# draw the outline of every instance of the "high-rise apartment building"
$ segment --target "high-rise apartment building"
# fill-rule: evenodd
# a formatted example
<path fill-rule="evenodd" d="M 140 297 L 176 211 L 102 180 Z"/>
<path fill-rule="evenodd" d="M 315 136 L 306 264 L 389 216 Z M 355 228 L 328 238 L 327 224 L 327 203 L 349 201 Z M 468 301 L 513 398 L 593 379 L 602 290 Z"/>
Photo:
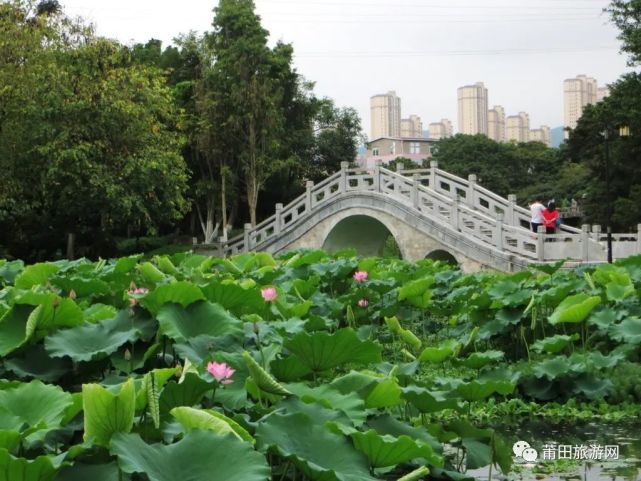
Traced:
<path fill-rule="evenodd" d="M 514 116 L 508 116 L 506 119 L 506 139 L 507 141 L 520 143 L 529 141 L 529 134 L 530 128 L 529 115 L 524 112 L 519 112 L 519 114 Z"/>
<path fill-rule="evenodd" d="M 421 138 L 423 135 L 423 125 L 420 117 L 416 115 L 410 115 L 409 119 L 401 119 L 401 138 Z"/>
<path fill-rule="evenodd" d="M 478 83 L 458 88 L 458 128 L 460 133 L 472 135 L 479 134 L 488 134 L 488 93 L 487 89 L 482 82 Z"/>
<path fill-rule="evenodd" d="M 435 140 L 452 137 L 453 135 L 453 129 L 451 121 L 448 119 L 441 119 L 441 122 L 430 123 L 428 127 L 429 138 Z"/>
<path fill-rule="evenodd" d="M 493 140 L 497 142 L 505 142 L 506 137 L 505 136 L 506 132 L 505 121 L 505 112 L 502 106 L 497 105 L 492 109 L 488 111 L 488 137 Z"/>
<path fill-rule="evenodd" d="M 574 129 L 583 112 L 584 106 L 597 102 L 597 81 L 593 78 L 582 75 L 578 75 L 576 78 L 564 80 L 564 114 L 565 126 Z M 565 137 L 568 138 L 568 133 L 566 130 Z"/>
<path fill-rule="evenodd" d="M 546 146 L 551 147 L 551 135 L 550 126 L 543 125 L 538 129 L 530 130 L 529 137 L 529 141 L 536 141 L 544 143 Z"/>
<path fill-rule="evenodd" d="M 597 90 L 597 94 L 596 101 L 599 102 L 603 100 L 604 98 L 608 97 L 610 93 L 610 89 L 606 86 L 607 87 L 598 87 Z"/>
<path fill-rule="evenodd" d="M 390 91 L 385 94 L 375 95 L 370 98 L 371 118 L 371 139 L 374 140 L 383 137 L 401 137 L 401 99 L 397 96 L 395 91 Z"/>

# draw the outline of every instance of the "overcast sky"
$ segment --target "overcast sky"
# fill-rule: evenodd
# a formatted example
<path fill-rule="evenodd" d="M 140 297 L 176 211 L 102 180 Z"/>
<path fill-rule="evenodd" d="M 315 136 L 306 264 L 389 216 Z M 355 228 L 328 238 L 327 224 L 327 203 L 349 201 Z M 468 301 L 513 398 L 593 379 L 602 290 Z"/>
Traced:
<path fill-rule="evenodd" d="M 456 127 L 457 106 L 456 87 L 483 80 L 489 89 L 489 105 L 503 105 L 508 116 L 523 111 L 529 112 L 532 129 L 546 123 L 552 128 L 563 124 L 562 81 L 579 74 L 593 75 L 601 85 L 612 82 L 629 69 L 619 51 L 617 32 L 602 12 L 608 0 L 255 0 L 257 10 L 274 43 L 278 39 L 294 44 L 295 66 L 302 75 L 316 83 L 316 94 L 333 98 L 338 105 L 355 107 L 361 115 L 365 132 L 369 135 L 369 97 L 393 89 L 402 98 L 402 117 L 418 114 L 425 124 L 449 117 Z M 144 42 L 151 38 L 161 39 L 165 45 L 178 35 L 193 30 L 201 32 L 210 29 L 216 0 L 61 0 L 67 14 L 82 16 L 96 25 L 98 33 L 127 43 Z"/>

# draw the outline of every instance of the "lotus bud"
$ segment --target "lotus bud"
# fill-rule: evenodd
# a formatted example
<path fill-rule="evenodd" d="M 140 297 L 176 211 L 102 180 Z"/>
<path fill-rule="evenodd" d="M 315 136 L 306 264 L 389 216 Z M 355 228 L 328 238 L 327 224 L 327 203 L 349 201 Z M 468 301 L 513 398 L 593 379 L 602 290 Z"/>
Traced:
<path fill-rule="evenodd" d="M 71 289 L 69 293 L 69 298 L 73 300 L 77 298 L 77 294 L 76 294 L 75 290 Z"/>
<path fill-rule="evenodd" d="M 124 357 L 125 361 L 130 361 L 132 356 L 131 357 L 131 353 L 129 349 L 126 349 L 124 353 Z"/>

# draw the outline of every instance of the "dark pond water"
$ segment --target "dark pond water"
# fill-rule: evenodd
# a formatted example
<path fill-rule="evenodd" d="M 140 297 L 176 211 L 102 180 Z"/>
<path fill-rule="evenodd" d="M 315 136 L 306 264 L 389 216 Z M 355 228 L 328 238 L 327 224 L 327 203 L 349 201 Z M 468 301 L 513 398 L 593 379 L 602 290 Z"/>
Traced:
<path fill-rule="evenodd" d="M 494 426 L 511 445 L 519 441 L 526 441 L 537 453 L 537 459 L 533 462 L 526 461 L 523 457 L 532 458 L 532 452 L 523 454 L 521 458 L 514 455 L 513 472 L 506 476 L 495 470 L 492 474 L 492 480 L 515 480 L 530 481 L 539 480 L 562 481 L 641 481 L 641 416 L 637 422 L 610 424 L 595 422 L 578 422 L 554 424 L 539 420 L 527 420 L 507 426 Z M 489 469 L 469 471 L 466 473 L 480 480 L 489 480 Z M 618 450 L 618 459 L 615 459 L 615 450 Z"/>

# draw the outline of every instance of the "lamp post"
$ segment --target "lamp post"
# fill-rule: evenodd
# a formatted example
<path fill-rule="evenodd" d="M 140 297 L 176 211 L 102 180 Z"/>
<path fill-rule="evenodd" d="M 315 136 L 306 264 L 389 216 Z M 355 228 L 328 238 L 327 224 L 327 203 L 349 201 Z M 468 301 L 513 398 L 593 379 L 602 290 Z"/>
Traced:
<path fill-rule="evenodd" d="M 613 205 L 611 195 L 611 187 L 610 182 L 611 178 L 610 173 L 610 162 L 609 139 L 609 128 L 606 128 L 603 133 L 605 142 L 605 169 L 606 191 L 606 228 L 607 250 L 607 263 L 613 263 L 612 234 L 611 221 L 613 213 Z M 630 130 L 628 126 L 619 126 L 619 137 L 628 137 L 630 134 Z"/>

